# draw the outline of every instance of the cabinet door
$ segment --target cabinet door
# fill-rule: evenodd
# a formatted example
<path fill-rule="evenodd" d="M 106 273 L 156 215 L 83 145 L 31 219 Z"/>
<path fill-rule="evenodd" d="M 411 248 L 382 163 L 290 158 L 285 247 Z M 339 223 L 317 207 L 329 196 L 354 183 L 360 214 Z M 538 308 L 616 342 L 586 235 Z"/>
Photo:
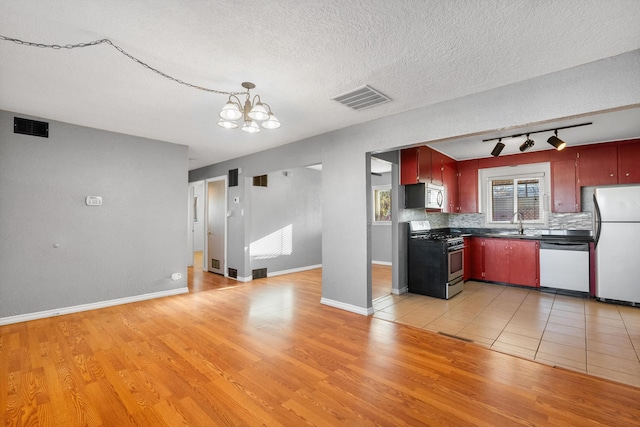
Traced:
<path fill-rule="evenodd" d="M 508 283 L 533 287 L 539 287 L 539 242 L 535 241 L 509 239 L 509 255 L 510 269 Z"/>
<path fill-rule="evenodd" d="M 458 181 L 457 170 L 454 165 L 446 162 L 443 166 L 443 178 L 445 190 L 445 201 L 444 212 L 454 213 L 458 211 L 459 202 L 458 199 Z"/>
<path fill-rule="evenodd" d="M 470 278 L 480 280 L 484 280 L 484 265 L 483 261 L 484 253 L 484 244 L 483 246 L 484 239 L 475 237 L 471 237 L 470 256 L 470 260 L 471 264 L 470 271 Z"/>
<path fill-rule="evenodd" d="M 617 149 L 616 145 L 603 144 L 602 146 L 596 146 L 583 149 L 579 152 L 578 165 L 578 186 L 610 185 L 618 183 L 617 170 L 618 165 L 617 158 Z"/>
<path fill-rule="evenodd" d="M 477 201 L 478 197 L 478 164 L 477 159 L 473 161 L 468 161 L 458 162 L 458 194 L 459 208 L 456 210 L 461 213 L 477 213 L 478 209 L 478 205 Z"/>
<path fill-rule="evenodd" d="M 447 157 L 440 153 L 432 149 L 431 156 L 431 182 L 438 185 L 444 185 L 444 164 Z"/>
<path fill-rule="evenodd" d="M 414 148 L 410 148 L 401 150 L 400 177 L 400 184 L 403 185 L 415 184 L 418 183 L 418 147 Z"/>
<path fill-rule="evenodd" d="M 464 267 L 463 280 L 468 281 L 471 277 L 471 237 L 464 237 L 464 248 L 463 252 L 464 258 Z"/>
<path fill-rule="evenodd" d="M 418 181 L 423 183 L 427 183 L 431 182 L 432 168 L 431 157 L 432 159 L 432 151 L 428 146 L 419 147 L 418 154 Z"/>
<path fill-rule="evenodd" d="M 484 279 L 490 281 L 508 283 L 510 278 L 509 269 L 510 264 L 509 253 L 509 239 L 495 238 L 487 238 L 484 243 L 484 268 L 485 274 Z"/>
<path fill-rule="evenodd" d="M 640 138 L 639 140 L 631 141 L 627 143 L 620 144 L 618 147 L 619 169 L 618 167 L 619 177 L 619 184 L 625 184 L 640 183 Z"/>
<path fill-rule="evenodd" d="M 558 213 L 579 212 L 578 200 L 576 188 L 576 162 L 573 158 L 569 160 L 555 161 L 551 163 L 551 191 L 553 203 L 552 206 L 553 212 Z"/>

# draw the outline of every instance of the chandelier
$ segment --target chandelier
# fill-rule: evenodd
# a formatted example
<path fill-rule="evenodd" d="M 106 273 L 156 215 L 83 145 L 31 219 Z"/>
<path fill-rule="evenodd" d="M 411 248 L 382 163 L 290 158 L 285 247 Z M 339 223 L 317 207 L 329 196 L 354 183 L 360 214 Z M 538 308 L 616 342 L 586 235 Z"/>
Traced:
<path fill-rule="evenodd" d="M 260 127 L 257 122 L 260 121 L 263 128 L 268 129 L 277 129 L 282 125 L 273 113 L 269 105 L 262 102 L 260 96 L 256 94 L 251 101 L 250 90 L 255 88 L 255 84 L 248 82 L 243 82 L 242 85 L 246 90 L 246 97 L 243 104 L 236 95 L 230 95 L 228 101 L 224 106 L 219 114 L 220 119 L 217 124 L 222 127 L 228 129 L 234 129 L 238 127 L 236 120 L 243 119 L 243 124 L 241 129 L 246 132 L 253 133 L 260 132 Z"/>

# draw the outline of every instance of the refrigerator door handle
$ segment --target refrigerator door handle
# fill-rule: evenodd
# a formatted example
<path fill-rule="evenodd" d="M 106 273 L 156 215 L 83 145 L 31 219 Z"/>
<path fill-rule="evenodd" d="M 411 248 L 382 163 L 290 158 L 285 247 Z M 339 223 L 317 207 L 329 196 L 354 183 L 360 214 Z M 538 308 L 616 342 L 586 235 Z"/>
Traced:
<path fill-rule="evenodd" d="M 595 236 L 594 249 L 597 247 L 600 236 L 601 230 L 601 217 L 600 210 L 597 199 L 596 195 L 594 194 L 593 198 L 594 204 L 595 210 L 594 208 L 595 220 L 596 233 Z"/>

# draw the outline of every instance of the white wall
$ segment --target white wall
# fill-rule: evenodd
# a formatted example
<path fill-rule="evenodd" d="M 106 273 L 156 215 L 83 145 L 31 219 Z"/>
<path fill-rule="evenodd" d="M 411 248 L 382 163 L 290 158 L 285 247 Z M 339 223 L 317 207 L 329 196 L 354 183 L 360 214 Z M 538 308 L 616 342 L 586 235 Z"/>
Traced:
<path fill-rule="evenodd" d="M 185 289 L 187 268 L 187 147 L 36 118 L 49 123 L 49 138 L 13 134 L 13 116 L 31 118 L 26 115 L 0 111 L 0 319 L 50 310 Z M 103 196 L 103 205 L 99 207 L 85 206 L 85 196 Z M 175 281 L 171 280 L 171 273 L 181 273 L 182 279 Z"/>
<path fill-rule="evenodd" d="M 370 187 L 369 166 L 366 153 L 393 149 L 419 143 L 548 121 L 620 107 L 640 104 L 640 51 L 633 51 L 626 54 L 454 100 L 340 130 L 221 164 L 195 170 L 190 173 L 190 180 L 195 181 L 233 167 L 276 170 L 319 162 L 323 164 L 322 196 L 323 200 L 323 234 L 322 238 L 323 264 L 322 294 L 323 302 L 361 313 L 371 313 L 370 277 L 369 266 L 371 251 L 369 238 L 370 228 L 367 223 L 367 195 Z M 245 255 L 238 251 L 229 256 L 238 257 L 232 261 L 240 265 Z"/>

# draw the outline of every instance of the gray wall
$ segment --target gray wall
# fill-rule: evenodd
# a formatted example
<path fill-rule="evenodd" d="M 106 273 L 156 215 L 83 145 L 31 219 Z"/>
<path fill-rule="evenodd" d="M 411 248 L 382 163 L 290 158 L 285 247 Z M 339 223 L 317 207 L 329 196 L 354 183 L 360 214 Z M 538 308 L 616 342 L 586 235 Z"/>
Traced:
<path fill-rule="evenodd" d="M 13 134 L 13 116 L 31 118 L 26 115 L 0 111 L 0 318 L 177 289 L 186 287 L 187 221 L 187 148 L 183 146 L 118 134 L 41 119 L 49 122 L 49 139 Z M 85 196 L 102 196 L 104 201 L 101 207 L 85 206 Z M 175 272 L 182 273 L 182 280 L 172 281 L 169 277 Z"/>
<path fill-rule="evenodd" d="M 387 223 L 373 223 L 371 229 L 372 262 L 388 263 L 392 263 L 392 227 L 391 222 Z M 373 175 L 371 177 L 372 190 L 374 186 L 391 185 L 391 172 L 387 173 L 383 173 L 381 176 Z"/>
<path fill-rule="evenodd" d="M 413 144 L 519 126 L 626 106 L 640 104 L 640 86 L 637 79 L 640 74 L 640 51 L 634 51 L 626 54 L 468 96 L 328 133 L 260 153 L 192 171 L 189 180 L 195 181 L 223 173 L 237 166 L 254 174 L 259 170 L 266 172 L 315 163 L 323 163 L 322 193 L 323 205 L 323 227 L 322 242 L 323 262 L 322 295 L 324 300 L 341 303 L 345 308 L 360 312 L 371 312 L 371 302 L 369 264 L 371 257 L 370 227 L 367 222 L 368 209 L 367 202 L 370 184 L 367 153 L 395 149 Z M 229 254 L 230 262 L 245 264 L 246 255 L 236 248 Z M 230 230 L 229 238 L 244 237 L 242 228 Z"/>
<path fill-rule="evenodd" d="M 250 243 L 251 269 L 267 268 L 269 274 L 282 271 L 318 265 L 322 263 L 322 218 L 321 171 L 305 168 L 299 168 L 268 173 L 268 187 L 251 186 L 248 196 L 251 201 L 250 224 Z M 273 252 L 277 252 L 280 237 L 288 238 L 288 229 L 291 229 L 291 240 L 292 252 L 288 254 L 258 255 L 251 245 L 263 239 L 275 245 Z"/>

